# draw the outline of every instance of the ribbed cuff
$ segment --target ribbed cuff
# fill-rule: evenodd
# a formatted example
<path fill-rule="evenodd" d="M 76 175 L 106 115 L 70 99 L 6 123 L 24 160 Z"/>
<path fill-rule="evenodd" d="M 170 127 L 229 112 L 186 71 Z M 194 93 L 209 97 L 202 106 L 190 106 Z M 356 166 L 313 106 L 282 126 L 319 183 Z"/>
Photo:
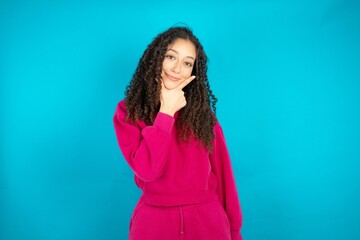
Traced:
<path fill-rule="evenodd" d="M 175 120 L 173 117 L 167 114 L 160 112 L 158 112 L 156 118 L 155 118 L 153 126 L 157 127 L 169 133 L 171 133 L 172 128 L 174 124 Z"/>

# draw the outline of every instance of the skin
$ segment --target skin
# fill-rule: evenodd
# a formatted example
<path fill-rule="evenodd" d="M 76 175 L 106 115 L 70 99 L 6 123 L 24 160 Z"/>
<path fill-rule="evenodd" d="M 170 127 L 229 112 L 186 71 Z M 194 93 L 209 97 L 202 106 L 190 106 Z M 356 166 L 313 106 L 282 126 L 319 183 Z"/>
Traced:
<path fill-rule="evenodd" d="M 186 105 L 186 101 L 184 93 L 182 89 L 195 79 L 195 76 L 191 76 L 191 75 L 196 57 L 196 49 L 194 45 L 190 40 L 180 39 L 175 40 L 174 43 L 169 46 L 164 59 L 162 67 L 162 74 L 161 72 L 162 83 L 161 81 L 162 87 L 160 97 L 160 112 L 173 116 L 178 111 Z"/>

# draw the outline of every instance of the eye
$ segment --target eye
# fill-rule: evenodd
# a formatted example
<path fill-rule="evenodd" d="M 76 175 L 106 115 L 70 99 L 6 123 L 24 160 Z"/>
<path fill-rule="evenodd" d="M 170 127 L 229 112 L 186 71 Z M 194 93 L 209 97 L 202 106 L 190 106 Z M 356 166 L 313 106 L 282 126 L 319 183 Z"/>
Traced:
<path fill-rule="evenodd" d="M 165 58 L 172 60 L 173 60 L 175 59 L 176 58 L 171 55 L 165 55 Z"/>
<path fill-rule="evenodd" d="M 190 62 L 185 62 L 185 65 L 188 67 L 192 67 L 194 65 Z"/>

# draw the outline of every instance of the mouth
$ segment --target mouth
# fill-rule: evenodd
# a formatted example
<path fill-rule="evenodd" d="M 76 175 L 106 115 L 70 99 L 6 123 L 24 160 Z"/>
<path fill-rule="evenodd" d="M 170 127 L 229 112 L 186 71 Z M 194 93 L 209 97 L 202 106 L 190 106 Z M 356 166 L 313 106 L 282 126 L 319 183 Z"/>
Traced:
<path fill-rule="evenodd" d="M 174 81 L 175 81 L 175 82 L 180 80 L 180 78 L 177 78 L 170 75 L 166 73 L 165 74 L 169 80 Z"/>

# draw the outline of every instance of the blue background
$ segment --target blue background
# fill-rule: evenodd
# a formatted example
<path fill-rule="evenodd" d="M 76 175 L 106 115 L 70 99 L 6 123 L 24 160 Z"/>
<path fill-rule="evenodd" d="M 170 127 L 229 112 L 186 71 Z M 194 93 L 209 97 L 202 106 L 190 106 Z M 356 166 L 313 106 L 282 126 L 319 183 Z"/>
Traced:
<path fill-rule="evenodd" d="M 123 158 L 116 142 L 112 119 L 117 102 L 123 98 L 125 89 L 145 48 L 158 33 L 179 22 L 188 24 L 201 41 L 209 58 L 209 76 L 213 90 L 218 98 L 218 117 L 224 130 L 232 160 L 243 211 L 244 223 L 242 232 L 245 239 L 253 240 L 342 239 L 360 239 L 360 33 L 360 1 L 321 0 L 317 1 L 254 0 L 210 2 L 206 1 L 135 1 L 127 3 L 119 1 L 0 1 L 0 94 L 1 98 L 0 227 L 0 239 L 8 240 L 29 239 L 43 240 L 67 239 L 71 240 L 126 239 L 130 215 L 140 193 L 133 181 L 133 175 Z"/>

